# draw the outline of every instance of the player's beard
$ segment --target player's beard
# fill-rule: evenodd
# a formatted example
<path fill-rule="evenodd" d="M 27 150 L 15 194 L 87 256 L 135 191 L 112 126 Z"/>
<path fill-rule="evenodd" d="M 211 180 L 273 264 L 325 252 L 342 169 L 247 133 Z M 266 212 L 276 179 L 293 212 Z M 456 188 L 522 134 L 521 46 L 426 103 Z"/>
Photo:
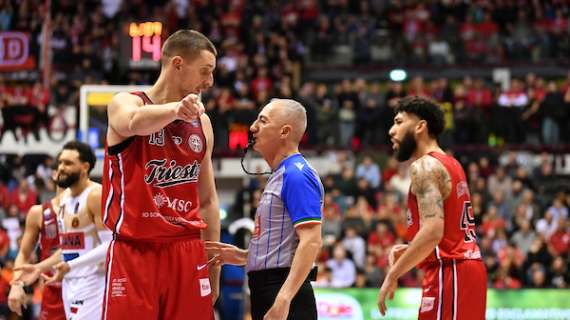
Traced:
<path fill-rule="evenodd" d="M 409 160 L 415 151 L 416 151 L 417 145 L 416 141 L 414 137 L 413 132 L 409 131 L 408 131 L 402 140 L 396 153 L 396 157 L 398 161 L 403 162 Z"/>
<path fill-rule="evenodd" d="M 67 188 L 73 185 L 79 181 L 80 176 L 80 172 L 78 171 L 76 172 L 68 173 L 64 179 L 61 174 L 59 175 L 58 175 L 56 183 L 61 188 Z"/>

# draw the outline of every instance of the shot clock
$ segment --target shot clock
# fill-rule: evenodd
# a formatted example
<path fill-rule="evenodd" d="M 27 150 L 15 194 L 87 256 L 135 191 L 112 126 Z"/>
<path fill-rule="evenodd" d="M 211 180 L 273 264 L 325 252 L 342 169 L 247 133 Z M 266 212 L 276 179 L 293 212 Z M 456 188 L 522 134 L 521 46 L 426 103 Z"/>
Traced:
<path fill-rule="evenodd" d="M 121 67 L 125 69 L 158 69 L 160 66 L 160 58 L 161 54 L 163 26 L 161 22 L 132 22 L 126 24 L 123 30 L 121 38 Z"/>

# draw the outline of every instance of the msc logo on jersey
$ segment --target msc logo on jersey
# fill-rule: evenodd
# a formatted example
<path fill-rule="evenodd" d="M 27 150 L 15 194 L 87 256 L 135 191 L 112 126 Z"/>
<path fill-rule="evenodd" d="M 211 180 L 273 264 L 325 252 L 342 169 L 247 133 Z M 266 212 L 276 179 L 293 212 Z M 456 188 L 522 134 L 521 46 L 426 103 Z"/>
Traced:
<path fill-rule="evenodd" d="M 153 199 L 155 204 L 157 208 L 167 207 L 172 209 L 176 211 L 185 213 L 189 212 L 192 207 L 192 201 L 180 199 L 175 198 L 171 200 L 169 197 L 161 193 L 154 195 Z"/>
<path fill-rule="evenodd" d="M 199 153 L 201 152 L 203 148 L 203 144 L 201 139 L 198 135 L 194 134 L 193 134 L 189 136 L 188 143 L 192 151 L 196 152 L 194 153 Z"/>
<path fill-rule="evenodd" d="M 146 183 L 161 188 L 188 183 L 197 182 L 200 171 L 200 164 L 196 160 L 192 163 L 184 165 L 178 165 L 176 160 L 171 160 L 168 164 L 166 159 L 155 160 L 157 159 L 146 162 L 145 168 L 147 173 L 144 178 Z"/>
<path fill-rule="evenodd" d="M 410 209 L 408 209 L 407 212 L 407 226 L 410 227 L 413 223 L 412 213 Z"/>

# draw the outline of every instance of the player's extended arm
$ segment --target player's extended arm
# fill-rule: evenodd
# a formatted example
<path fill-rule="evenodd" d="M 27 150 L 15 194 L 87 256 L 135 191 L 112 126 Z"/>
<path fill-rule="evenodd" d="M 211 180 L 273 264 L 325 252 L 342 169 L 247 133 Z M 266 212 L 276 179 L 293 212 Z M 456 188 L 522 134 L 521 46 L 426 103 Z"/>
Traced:
<path fill-rule="evenodd" d="M 70 268 L 62 268 L 66 273 L 76 268 L 84 266 L 93 265 L 104 261 L 106 257 L 107 251 L 109 244 L 112 239 L 112 233 L 104 224 L 101 217 L 101 203 L 102 191 L 101 186 L 92 189 L 89 194 L 87 200 L 88 213 L 92 218 L 97 230 L 98 236 L 101 242 L 99 245 L 83 255 L 66 263 Z M 59 266 L 57 269 L 61 269 Z"/>
<path fill-rule="evenodd" d="M 267 314 L 271 319 L 274 315 L 278 318 L 283 317 L 283 319 L 287 318 L 290 304 L 293 298 L 297 293 L 299 289 L 308 276 L 320 250 L 322 245 L 321 230 L 321 223 L 314 224 L 306 224 L 296 227 L 296 231 L 299 237 L 299 243 L 294 255 L 290 271 L 278 294 L 272 307 Z"/>
<path fill-rule="evenodd" d="M 38 240 L 39 234 L 41 228 L 42 214 L 42 205 L 33 205 L 30 209 L 26 218 L 25 227 L 24 233 L 21 241 L 20 248 L 14 263 L 14 267 L 16 268 L 28 263 L 29 263 L 29 259 L 35 247 Z M 19 279 L 21 275 L 22 271 L 15 271 L 13 277 L 15 279 Z"/>
<path fill-rule="evenodd" d="M 30 208 L 26 220 L 24 234 L 22 238 L 19 251 L 15 260 L 14 266 L 19 267 L 29 262 L 29 258 L 37 242 L 39 233 L 41 228 L 42 209 L 42 205 L 35 205 Z M 20 278 L 22 274 L 22 271 L 14 271 L 13 279 L 16 279 L 11 284 L 10 291 L 8 297 L 8 305 L 11 310 L 21 316 L 22 312 L 21 307 L 25 305 L 27 296 L 23 288 L 25 283 Z"/>
<path fill-rule="evenodd" d="M 445 198 L 449 195 L 451 187 L 451 180 L 447 171 L 438 160 L 430 156 L 425 156 L 415 161 L 411 166 L 411 188 L 417 199 L 420 218 L 420 229 L 403 254 L 394 264 L 387 275 L 397 279 L 427 257 L 432 252 L 443 237 L 444 229 L 444 208 L 443 203 Z"/>
<path fill-rule="evenodd" d="M 180 101 L 165 104 L 155 105 L 143 105 L 141 98 L 129 93 L 118 93 L 111 101 L 108 107 L 109 133 L 110 145 L 115 144 L 120 142 L 128 137 L 137 135 L 144 136 L 149 135 L 160 130 L 173 121 L 179 119 L 188 121 L 203 113 L 204 109 L 197 95 L 190 94 Z M 115 138 L 113 134 L 119 135 Z"/>
<path fill-rule="evenodd" d="M 202 239 L 209 241 L 220 241 L 220 224 L 219 203 L 215 185 L 214 175 L 212 161 L 212 154 L 214 141 L 212 125 L 207 115 L 201 116 L 203 130 L 206 138 L 207 150 L 201 164 L 198 182 L 198 187 L 200 206 L 200 215 L 207 225 L 207 229 L 202 232 Z M 219 282 L 220 266 L 214 265 L 209 267 L 210 279 L 214 299 L 216 299 L 219 287 Z"/>

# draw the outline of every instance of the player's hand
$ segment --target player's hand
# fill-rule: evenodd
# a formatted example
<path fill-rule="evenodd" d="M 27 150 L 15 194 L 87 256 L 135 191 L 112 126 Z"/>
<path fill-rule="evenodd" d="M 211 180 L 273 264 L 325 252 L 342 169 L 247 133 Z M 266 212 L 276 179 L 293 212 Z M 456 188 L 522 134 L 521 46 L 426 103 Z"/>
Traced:
<path fill-rule="evenodd" d="M 212 306 L 213 304 L 214 306 L 219 296 L 220 278 L 219 280 L 220 270 L 220 266 L 218 265 L 213 265 L 215 266 L 210 266 L 208 270 L 209 271 L 209 275 L 211 287 Z"/>
<path fill-rule="evenodd" d="M 14 268 L 14 271 L 21 271 L 21 275 L 16 279 L 14 280 L 19 280 L 23 281 L 25 285 L 30 285 L 36 281 L 37 281 L 41 274 L 41 269 L 35 265 L 33 264 L 25 264 L 18 267 Z"/>
<path fill-rule="evenodd" d="M 46 285 L 52 284 L 53 283 L 62 281 L 65 275 L 70 271 L 70 267 L 68 263 L 63 261 L 57 264 L 54 268 L 55 269 L 54 273 L 51 277 L 44 274 L 42 274 L 42 278 L 44 279 Z"/>
<path fill-rule="evenodd" d="M 23 288 L 23 283 L 13 283 L 10 290 L 8 297 L 8 304 L 10 311 L 14 312 L 20 316 L 22 316 L 22 306 L 26 307 L 26 302 L 27 296 Z"/>
<path fill-rule="evenodd" d="M 278 296 L 275 300 L 274 304 L 272 306 L 269 310 L 265 315 L 263 319 L 264 320 L 286 320 L 289 314 L 290 302 Z"/>
<path fill-rule="evenodd" d="M 380 313 L 381 313 L 383 317 L 386 313 L 387 309 L 385 302 L 387 296 L 391 301 L 394 297 L 394 293 L 397 287 L 397 280 L 390 271 L 386 276 L 382 285 L 380 289 L 378 300 L 377 302 Z"/>
<path fill-rule="evenodd" d="M 199 118 L 205 111 L 204 105 L 202 103 L 199 99 L 198 95 L 194 94 L 189 94 L 180 101 L 178 103 L 175 108 L 176 112 L 176 118 L 181 120 L 188 121 L 194 120 Z"/>
<path fill-rule="evenodd" d="M 408 248 L 408 244 L 397 244 L 392 247 L 389 254 L 388 259 L 388 266 L 391 267 L 400 257 L 406 250 Z"/>
<path fill-rule="evenodd" d="M 239 248 L 233 245 L 220 242 L 210 241 L 205 241 L 205 246 L 208 256 L 217 256 L 215 263 L 215 265 L 231 264 L 232 265 L 245 265 L 247 262 L 247 251 Z"/>

